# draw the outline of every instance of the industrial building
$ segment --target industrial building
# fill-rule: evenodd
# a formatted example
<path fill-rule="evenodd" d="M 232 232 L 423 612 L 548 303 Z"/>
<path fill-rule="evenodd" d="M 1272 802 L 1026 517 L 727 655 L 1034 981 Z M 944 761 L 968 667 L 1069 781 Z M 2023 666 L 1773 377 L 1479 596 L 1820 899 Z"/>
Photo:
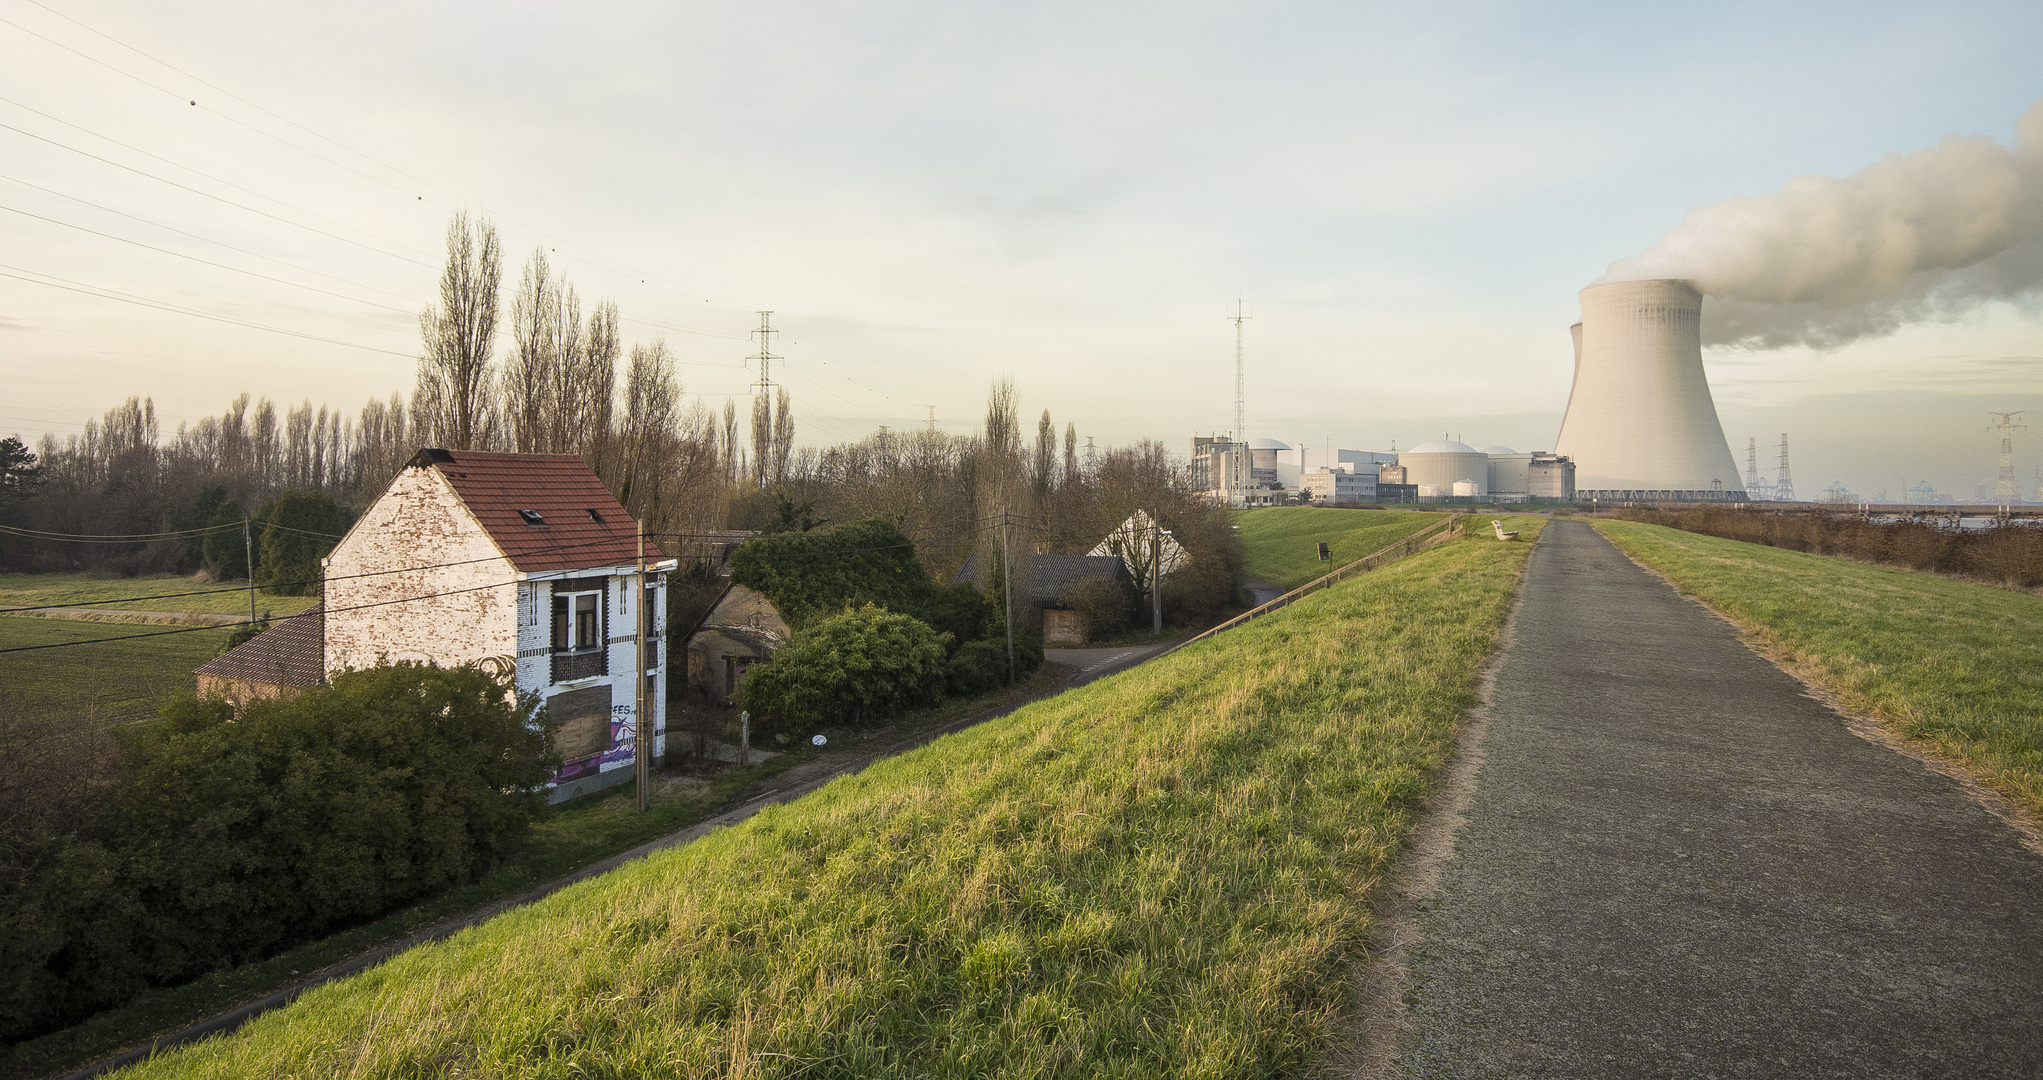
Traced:
<path fill-rule="evenodd" d="M 1457 440 L 1444 439 L 1425 443 L 1398 454 L 1398 465 L 1404 469 L 1404 482 L 1417 486 L 1420 498 L 1447 497 L 1456 495 L 1480 497 L 1489 495 L 1489 458 L 1482 452 Z M 1457 484 L 1466 484 L 1470 490 L 1458 493 L 1454 489 Z"/>
<path fill-rule="evenodd" d="M 1576 372 L 1555 452 L 1577 463 L 1575 498 L 1621 500 L 1744 500 L 1746 494 L 1715 409 L 1700 358 L 1701 292 L 1688 281 L 1660 279 L 1594 285 L 1581 291 L 1582 321 L 1573 327 Z"/>

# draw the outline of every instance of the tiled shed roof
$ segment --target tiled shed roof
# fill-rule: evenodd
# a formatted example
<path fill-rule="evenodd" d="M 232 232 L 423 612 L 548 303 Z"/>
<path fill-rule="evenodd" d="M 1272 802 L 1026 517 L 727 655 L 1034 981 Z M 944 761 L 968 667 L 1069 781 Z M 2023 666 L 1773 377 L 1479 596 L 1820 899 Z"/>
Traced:
<path fill-rule="evenodd" d="M 315 605 L 301 614 L 280 619 L 268 630 L 196 668 L 194 674 L 298 687 L 318 687 L 324 680 L 323 605 Z"/>
<path fill-rule="evenodd" d="M 580 456 L 423 449 L 412 459 L 411 466 L 437 468 L 517 570 L 530 573 L 622 565 L 637 561 L 637 525 Z M 657 544 L 649 538 L 645 546 L 648 559 L 664 558 Z"/>

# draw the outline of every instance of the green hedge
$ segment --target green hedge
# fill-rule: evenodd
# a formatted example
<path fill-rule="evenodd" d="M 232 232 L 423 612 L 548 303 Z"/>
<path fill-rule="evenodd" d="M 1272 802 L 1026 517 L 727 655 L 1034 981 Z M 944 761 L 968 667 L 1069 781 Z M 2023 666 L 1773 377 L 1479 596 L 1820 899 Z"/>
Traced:
<path fill-rule="evenodd" d="M 334 684 L 291 699 L 236 706 L 186 697 L 163 708 L 161 719 L 120 729 L 122 767 L 97 820 L 11 848 L 0 873 L 0 1039 L 10 1042 L 64 1025 L 156 986 L 173 985 L 214 969 L 249 962 L 477 877 L 518 845 L 546 801 L 541 787 L 550 773 L 544 735 L 500 681 L 477 671 L 402 664 L 336 676 Z"/>

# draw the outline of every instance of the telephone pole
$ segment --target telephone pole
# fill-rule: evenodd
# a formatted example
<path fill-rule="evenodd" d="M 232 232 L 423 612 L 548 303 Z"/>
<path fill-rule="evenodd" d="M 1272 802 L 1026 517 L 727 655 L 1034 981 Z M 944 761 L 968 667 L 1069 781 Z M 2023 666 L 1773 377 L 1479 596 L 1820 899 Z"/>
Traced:
<path fill-rule="evenodd" d="M 1996 486 L 1996 499 L 2002 505 L 2017 501 L 2019 494 L 2014 470 L 2012 448 L 2012 431 L 2027 427 L 2014 422 L 2014 418 L 2027 410 L 2017 410 L 2008 412 L 1988 412 L 1993 419 L 1989 425 L 1989 430 L 1998 430 L 2001 435 L 1999 465 Z"/>
<path fill-rule="evenodd" d="M 1231 318 L 1237 329 L 1237 349 L 1234 441 L 1246 443 L 1245 420 L 1245 379 L 1244 356 L 1244 322 L 1251 317 L 1244 314 L 1242 302 L 1238 297 L 1237 311 Z"/>
<path fill-rule="evenodd" d="M 648 812 L 650 805 L 650 759 L 652 751 L 651 717 L 649 707 L 649 633 L 651 622 L 648 599 L 653 594 L 647 587 L 644 523 L 641 519 L 638 525 L 637 576 L 635 584 L 638 590 L 636 640 L 638 662 L 634 672 L 637 685 L 634 710 L 634 748 L 637 811 Z"/>

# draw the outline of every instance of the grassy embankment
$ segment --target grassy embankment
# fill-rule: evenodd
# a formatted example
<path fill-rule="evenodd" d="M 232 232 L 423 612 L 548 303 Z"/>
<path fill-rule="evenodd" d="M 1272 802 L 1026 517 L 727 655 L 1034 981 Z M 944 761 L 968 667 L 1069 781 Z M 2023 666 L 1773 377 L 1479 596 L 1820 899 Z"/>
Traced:
<path fill-rule="evenodd" d="M 553 808 L 536 825 L 530 841 L 516 857 L 475 883 L 353 929 L 285 951 L 265 961 L 222 972 L 183 986 L 145 993 L 132 1003 L 63 1030 L 0 1051 L 0 1078 L 11 1080 L 63 1073 L 123 1051 L 291 985 L 307 974 L 407 937 L 430 926 L 516 896 L 662 836 L 689 827 L 746 792 L 754 784 L 772 784 L 777 775 L 800 766 L 822 767 L 987 711 L 1008 708 L 1050 692 L 1072 672 L 1048 665 L 1016 685 L 971 698 L 957 698 L 898 718 L 887 727 L 867 734 L 829 729 L 830 747 L 819 752 L 802 743 L 766 762 L 695 776 L 663 770 L 646 814 L 635 813 L 631 787 Z"/>
<path fill-rule="evenodd" d="M 1472 698 L 1476 671 L 1496 639 L 1528 548 L 1470 537 L 1316 595 L 1275 616 L 904 755 L 692 844 L 650 857 L 301 999 L 228 1038 L 165 1054 L 129 1076 L 694 1075 L 838 1077 L 900 1075 L 1260 1076 L 1296 1074 L 1332 1040 L 1378 876 L 1400 844 Z"/>
<path fill-rule="evenodd" d="M 1967 769 L 2031 814 L 2043 817 L 2043 637 L 2043 597 L 1826 556 L 1802 553 L 1637 523 L 1602 520 L 1595 526 L 1640 561 L 1668 575 L 1683 592 L 1697 597 L 1745 626 L 1790 670 L 1832 693 L 1851 710 L 1876 718 L 1899 735 Z"/>
<path fill-rule="evenodd" d="M 1274 507 L 1237 512 L 1234 517 L 1246 550 L 1246 574 L 1289 591 L 1440 520 L 1439 514 L 1421 512 L 1307 507 Z M 1317 543 L 1329 543 L 1332 559 L 1323 562 L 1318 556 Z"/>

